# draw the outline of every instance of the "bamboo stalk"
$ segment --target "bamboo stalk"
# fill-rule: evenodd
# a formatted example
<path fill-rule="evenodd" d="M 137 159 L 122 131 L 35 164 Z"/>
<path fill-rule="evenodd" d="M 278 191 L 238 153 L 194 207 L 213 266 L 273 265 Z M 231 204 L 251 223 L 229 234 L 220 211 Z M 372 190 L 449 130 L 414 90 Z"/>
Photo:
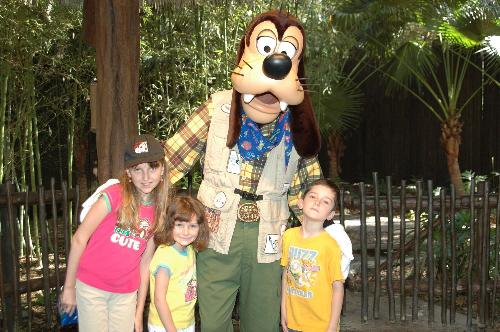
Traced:
<path fill-rule="evenodd" d="M 0 126 L 0 136 L 3 140 L 5 133 L 6 114 L 7 100 L 7 93 L 8 89 L 9 75 L 8 71 L 4 69 L 4 66 L 0 66 Z M 3 183 L 4 173 L 4 144 L 0 144 L 0 183 Z"/>
<path fill-rule="evenodd" d="M 29 166 L 30 178 L 30 185 L 31 191 L 36 192 L 35 162 L 34 157 L 33 134 L 33 123 L 31 117 L 28 123 L 29 136 L 28 145 L 28 150 L 29 160 L 30 168 Z M 33 242 L 35 250 L 35 256 L 39 259 L 41 258 L 40 241 L 40 236 L 38 222 L 39 215 L 36 203 L 33 207 L 33 218 L 30 229 L 33 230 L 32 234 Z"/>
<path fill-rule="evenodd" d="M 45 202 L 43 194 L 43 188 L 39 187 L 39 218 L 41 234 L 42 250 L 42 267 L 43 275 L 49 276 L 49 257 L 48 236 L 46 224 L 46 217 Z M 47 317 L 46 324 L 47 329 L 52 329 L 52 307 L 50 297 L 50 285 L 48 279 L 44 277 L 44 283 L 43 281 L 44 288 L 43 292 L 44 296 L 44 301 L 46 317 Z"/>

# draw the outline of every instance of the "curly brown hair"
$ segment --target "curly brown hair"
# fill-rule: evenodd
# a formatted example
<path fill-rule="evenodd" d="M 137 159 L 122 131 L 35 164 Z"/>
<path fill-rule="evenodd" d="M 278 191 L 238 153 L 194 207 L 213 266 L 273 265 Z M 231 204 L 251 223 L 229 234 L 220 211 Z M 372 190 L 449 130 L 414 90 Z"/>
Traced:
<path fill-rule="evenodd" d="M 209 229 L 205 214 L 205 209 L 202 203 L 198 199 L 188 196 L 178 196 L 173 198 L 167 209 L 165 219 L 163 223 L 161 223 L 154 236 L 154 241 L 156 246 L 163 245 L 171 245 L 175 243 L 172 233 L 176 221 L 190 222 L 193 216 L 195 217 L 199 228 L 198 236 L 192 244 L 196 251 L 202 251 L 208 246 L 209 236 Z"/>

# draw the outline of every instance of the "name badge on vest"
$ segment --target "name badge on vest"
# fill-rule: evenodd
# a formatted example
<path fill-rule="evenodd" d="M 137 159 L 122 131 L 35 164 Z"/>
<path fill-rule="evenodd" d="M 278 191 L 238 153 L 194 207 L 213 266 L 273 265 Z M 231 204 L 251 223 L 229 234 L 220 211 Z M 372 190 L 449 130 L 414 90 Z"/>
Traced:
<path fill-rule="evenodd" d="M 233 150 L 231 150 L 230 153 L 227 166 L 227 172 L 234 174 L 240 174 L 240 161 L 239 156 L 237 152 Z"/>
<path fill-rule="evenodd" d="M 264 253 L 267 254 L 274 254 L 278 253 L 278 247 L 279 235 L 277 234 L 266 234 L 266 239 Z"/>

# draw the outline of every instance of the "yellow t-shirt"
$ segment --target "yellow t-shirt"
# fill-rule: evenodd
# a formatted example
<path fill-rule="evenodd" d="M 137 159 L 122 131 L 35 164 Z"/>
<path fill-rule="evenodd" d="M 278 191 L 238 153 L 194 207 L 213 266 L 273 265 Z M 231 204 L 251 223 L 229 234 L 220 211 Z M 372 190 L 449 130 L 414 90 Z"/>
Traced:
<path fill-rule="evenodd" d="M 176 328 L 187 328 L 195 323 L 194 313 L 194 309 L 197 297 L 196 263 L 194 249 L 189 245 L 184 252 L 173 246 L 160 245 L 157 249 L 150 263 L 150 295 L 151 301 L 149 311 L 148 323 L 154 326 L 163 326 L 154 303 L 155 277 L 160 269 L 164 269 L 170 277 L 166 297 L 172 316 Z"/>
<path fill-rule="evenodd" d="M 334 281 L 344 281 L 341 269 L 341 251 L 336 241 L 325 230 L 315 237 L 303 238 L 300 232 L 300 226 L 286 231 L 283 237 L 283 253 L 280 264 L 285 267 L 287 287 L 286 310 L 289 328 L 306 332 L 312 332 L 325 331 L 329 325 L 331 313 L 332 285 Z"/>

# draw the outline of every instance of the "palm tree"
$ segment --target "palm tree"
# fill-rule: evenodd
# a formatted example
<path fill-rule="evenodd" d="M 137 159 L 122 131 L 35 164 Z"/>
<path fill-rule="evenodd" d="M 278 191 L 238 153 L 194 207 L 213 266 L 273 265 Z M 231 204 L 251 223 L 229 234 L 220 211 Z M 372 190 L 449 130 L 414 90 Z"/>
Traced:
<path fill-rule="evenodd" d="M 441 144 L 445 153 L 451 183 L 455 186 L 458 194 L 465 193 L 458 160 L 463 122 L 460 117 L 465 108 L 481 91 L 484 86 L 492 82 L 498 85 L 494 78 L 500 67 L 495 49 L 491 44 L 494 35 L 500 35 L 500 24 L 498 20 L 500 9 L 498 2 L 489 0 L 467 1 L 404 1 L 396 3 L 382 0 L 368 1 L 351 0 L 344 3 L 341 11 L 337 12 L 338 28 L 355 29 L 360 44 L 371 54 L 376 54 L 382 66 L 376 68 L 390 81 L 389 90 L 393 92 L 395 87 L 402 89 L 414 96 L 435 116 L 441 127 Z M 483 79 L 476 89 L 466 95 L 462 89 L 466 73 L 471 70 L 479 70 L 483 75 Z M 489 56 L 480 58 L 486 63 L 477 64 L 474 53 L 480 51 Z M 376 30 L 382 21 L 386 23 L 382 32 Z"/>

